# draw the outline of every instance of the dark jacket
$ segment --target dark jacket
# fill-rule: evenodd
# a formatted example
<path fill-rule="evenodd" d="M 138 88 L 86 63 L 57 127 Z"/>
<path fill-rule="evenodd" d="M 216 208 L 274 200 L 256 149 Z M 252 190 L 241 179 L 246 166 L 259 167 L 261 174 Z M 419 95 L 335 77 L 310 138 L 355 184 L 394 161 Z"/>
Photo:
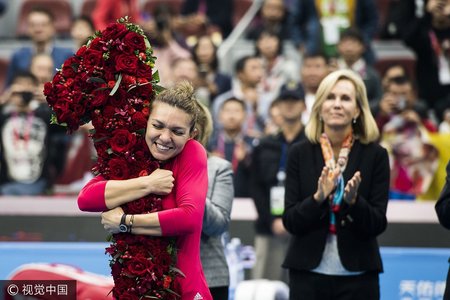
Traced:
<path fill-rule="evenodd" d="M 272 187 L 277 185 L 277 173 L 280 166 L 283 144 L 287 143 L 282 132 L 275 136 L 269 136 L 261 139 L 259 145 L 255 147 L 252 155 L 250 189 L 250 196 L 254 201 L 258 213 L 258 217 L 255 223 L 255 229 L 257 234 L 263 234 L 272 235 L 272 224 L 274 217 L 271 213 L 270 206 L 270 191 Z M 293 143 L 301 141 L 305 138 L 303 129 L 299 134 L 287 148 L 289 149 Z M 285 155 L 287 156 L 287 151 Z"/>
<path fill-rule="evenodd" d="M 382 272 L 383 268 L 376 237 L 386 229 L 387 225 L 386 211 L 388 202 L 389 182 L 389 162 L 386 150 L 376 143 L 365 145 L 356 140 L 349 155 L 348 163 L 343 175 L 345 183 L 353 176 L 356 171 L 360 171 L 362 180 L 358 190 L 358 196 L 355 204 L 351 207 L 343 202 L 341 209 L 336 218 L 337 241 L 341 262 L 348 271 L 373 271 Z M 286 268 L 300 270 L 311 270 L 318 266 L 321 260 L 329 230 L 329 206 L 328 201 L 318 204 L 312 197 L 317 189 L 317 182 L 324 165 L 320 144 L 313 144 L 307 140 L 292 146 L 288 158 L 285 203 L 285 210 L 283 216 L 283 222 L 288 231 L 293 235 L 286 258 L 283 265 Z"/>
<path fill-rule="evenodd" d="M 446 182 L 438 200 L 435 205 L 435 208 L 440 224 L 444 226 L 445 228 L 450 229 L 450 161 L 449 161 L 446 168 L 447 175 L 446 178 Z"/>

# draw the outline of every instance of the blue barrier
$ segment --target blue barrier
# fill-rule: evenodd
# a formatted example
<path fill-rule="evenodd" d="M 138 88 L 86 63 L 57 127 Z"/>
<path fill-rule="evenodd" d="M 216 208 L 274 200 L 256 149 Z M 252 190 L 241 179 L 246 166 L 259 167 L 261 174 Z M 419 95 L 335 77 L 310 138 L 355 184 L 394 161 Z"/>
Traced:
<path fill-rule="evenodd" d="M 448 259 L 450 255 L 450 249 L 420 248 L 400 248 L 382 247 L 381 251 L 385 272 L 380 276 L 381 300 L 442 300 L 448 268 Z M 43 243 L 37 242 L 1 242 L 0 247 L 0 279 L 5 279 L 17 267 L 25 263 L 38 262 L 61 263 L 70 265 L 91 272 L 103 275 L 110 275 L 108 260 L 108 256 L 104 254 L 107 243 L 75 243 L 63 242 L 59 243 L 47 242 Z"/>

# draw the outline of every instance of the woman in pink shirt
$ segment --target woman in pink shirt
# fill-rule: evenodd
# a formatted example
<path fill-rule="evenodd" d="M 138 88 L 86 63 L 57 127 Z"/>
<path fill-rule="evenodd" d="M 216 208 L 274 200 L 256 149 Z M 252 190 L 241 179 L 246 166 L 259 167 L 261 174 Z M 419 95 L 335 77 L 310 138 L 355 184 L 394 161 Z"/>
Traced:
<path fill-rule="evenodd" d="M 196 141 L 192 139 L 197 133 L 195 126 L 198 110 L 192 86 L 187 83 L 182 83 L 172 89 L 168 89 L 157 95 L 153 103 L 147 126 L 146 141 L 152 155 L 164 168 L 158 169 L 149 175 L 126 180 L 106 180 L 101 176 L 97 176 L 88 183 L 79 194 L 78 201 L 79 208 L 84 211 L 102 211 L 102 223 L 107 231 L 114 234 L 121 232 L 119 227 L 124 226 L 131 234 L 158 236 L 175 236 L 177 241 L 177 266 L 185 276 L 179 279 L 182 300 L 212 299 L 203 272 L 200 260 L 200 240 L 202 228 L 202 222 L 208 185 L 207 180 L 207 157 L 204 148 Z M 126 215 L 120 206 L 124 204 L 140 198 L 149 194 L 157 194 L 163 196 L 163 211 L 146 214 Z"/>

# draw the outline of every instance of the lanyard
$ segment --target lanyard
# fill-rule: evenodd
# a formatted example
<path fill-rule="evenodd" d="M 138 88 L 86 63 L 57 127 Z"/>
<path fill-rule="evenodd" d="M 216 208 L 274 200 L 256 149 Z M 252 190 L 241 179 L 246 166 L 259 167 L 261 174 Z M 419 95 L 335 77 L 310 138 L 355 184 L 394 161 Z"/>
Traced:
<path fill-rule="evenodd" d="M 22 134 L 21 135 L 18 129 L 20 127 L 19 120 L 20 119 L 17 113 L 14 113 L 13 118 L 15 124 L 13 130 L 13 142 L 17 150 L 17 148 L 19 140 L 23 139 L 23 144 L 25 149 L 29 148 L 28 147 L 28 142 L 30 138 L 30 134 L 32 126 L 34 115 L 31 112 L 27 114 L 27 116 L 26 122 L 23 130 L 20 130 Z"/>
<path fill-rule="evenodd" d="M 287 155 L 287 150 L 288 146 L 286 142 L 285 141 L 282 145 L 281 158 L 280 156 L 279 166 L 277 174 L 277 177 L 278 183 L 283 183 L 286 177 L 286 173 L 285 171 L 286 167 Z"/>

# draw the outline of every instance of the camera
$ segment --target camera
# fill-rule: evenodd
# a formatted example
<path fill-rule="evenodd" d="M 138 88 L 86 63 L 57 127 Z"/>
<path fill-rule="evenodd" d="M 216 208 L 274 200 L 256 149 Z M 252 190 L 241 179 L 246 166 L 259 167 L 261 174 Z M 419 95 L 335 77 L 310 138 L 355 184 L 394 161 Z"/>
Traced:
<path fill-rule="evenodd" d="M 168 28 L 168 19 L 166 17 L 160 16 L 157 18 L 156 19 L 156 26 L 158 30 L 158 31 L 162 31 Z"/>
<path fill-rule="evenodd" d="M 406 107 L 406 98 L 403 96 L 399 96 L 397 100 L 397 104 L 396 109 L 399 111 L 403 111 Z"/>
<path fill-rule="evenodd" d="M 22 99 L 22 101 L 24 105 L 28 105 L 34 97 L 34 96 L 33 92 L 27 91 L 23 91 L 19 93 Z"/>

